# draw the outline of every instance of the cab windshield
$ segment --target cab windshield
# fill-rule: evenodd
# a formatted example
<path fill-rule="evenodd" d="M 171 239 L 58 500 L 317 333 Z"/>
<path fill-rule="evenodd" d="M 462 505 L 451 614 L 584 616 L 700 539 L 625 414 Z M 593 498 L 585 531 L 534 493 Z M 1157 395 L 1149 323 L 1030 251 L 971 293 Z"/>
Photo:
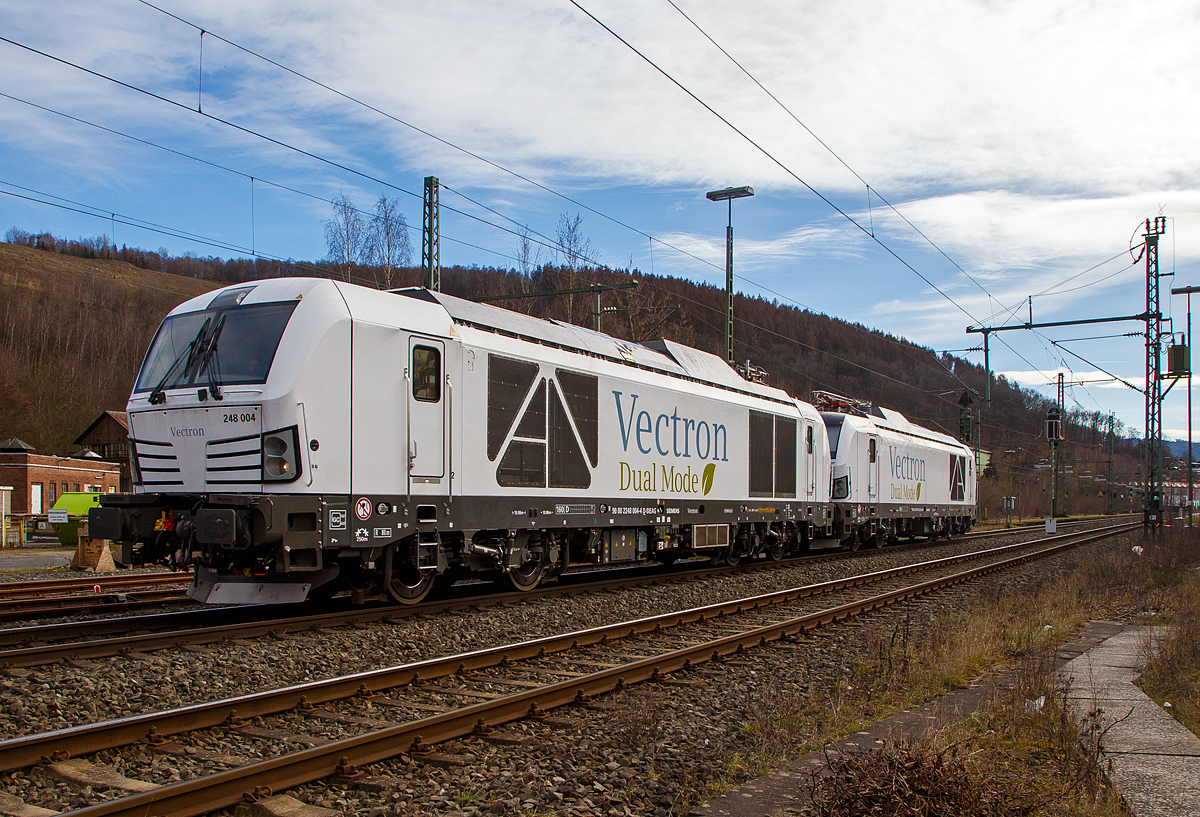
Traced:
<path fill-rule="evenodd" d="M 282 334 L 298 302 L 288 301 L 213 309 L 171 316 L 166 319 L 156 334 L 135 385 L 135 392 L 187 387 L 212 383 L 227 385 L 265 383 Z"/>

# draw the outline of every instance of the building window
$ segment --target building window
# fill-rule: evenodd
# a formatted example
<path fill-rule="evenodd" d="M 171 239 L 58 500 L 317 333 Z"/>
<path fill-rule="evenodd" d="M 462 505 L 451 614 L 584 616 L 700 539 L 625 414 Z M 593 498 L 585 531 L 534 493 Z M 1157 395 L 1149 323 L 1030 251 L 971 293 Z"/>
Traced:
<path fill-rule="evenodd" d="M 49 482 L 47 488 L 48 486 L 48 502 L 51 507 L 55 504 L 56 500 L 56 484 L 53 482 Z"/>

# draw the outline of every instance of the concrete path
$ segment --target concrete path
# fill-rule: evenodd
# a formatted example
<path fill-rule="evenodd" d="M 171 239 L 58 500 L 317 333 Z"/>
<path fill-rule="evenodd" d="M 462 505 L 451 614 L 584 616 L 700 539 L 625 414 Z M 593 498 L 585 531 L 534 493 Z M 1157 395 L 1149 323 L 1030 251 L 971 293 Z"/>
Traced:
<path fill-rule="evenodd" d="M 1100 746 L 1112 767 L 1111 778 L 1135 817 L 1193 817 L 1200 814 L 1200 738 L 1185 728 L 1132 683 L 1141 673 L 1150 639 L 1162 633 L 1160 628 L 1127 627 L 1093 649 L 1067 663 L 1061 671 L 1071 679 L 1070 702 L 1075 716 L 1081 719 L 1096 708 L 1102 711 L 1101 725 L 1104 730 Z"/>
<path fill-rule="evenodd" d="M 26 548 L 12 548 L 0 549 L 0 571 L 26 571 L 65 567 L 69 565 L 74 554 L 74 549 L 63 549 L 59 547 L 50 548 L 46 547 L 28 547 Z"/>

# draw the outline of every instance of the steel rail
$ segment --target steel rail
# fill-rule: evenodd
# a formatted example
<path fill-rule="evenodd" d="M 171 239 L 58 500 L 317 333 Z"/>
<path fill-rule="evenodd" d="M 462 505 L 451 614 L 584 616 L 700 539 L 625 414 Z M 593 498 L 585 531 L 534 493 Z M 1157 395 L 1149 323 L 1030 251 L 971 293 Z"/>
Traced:
<path fill-rule="evenodd" d="M 1061 540 L 1090 535 L 1088 531 L 1027 543 L 1020 543 L 898 567 L 650 617 L 466 653 L 311 682 L 203 703 L 0 741 L 0 771 L 8 771 L 37 763 L 41 758 L 57 755 L 77 756 L 138 742 L 152 733 L 163 736 L 217 726 L 233 718 L 268 715 L 295 709 L 302 701 L 316 704 L 497 666 L 644 633 L 743 612 L 996 555 L 1056 540 L 1061 548 L 1076 546 Z M 1113 526 L 1101 535 L 1113 535 L 1131 526 Z"/>
<path fill-rule="evenodd" d="M 252 791 L 278 791 L 328 777 L 353 775 L 357 766 L 382 761 L 407 752 L 419 752 L 427 746 L 468 735 L 561 706 L 586 701 L 592 697 L 702 664 L 853 616 L 902 601 L 1118 533 L 1111 530 L 1076 541 L 1056 544 L 1037 552 L 1023 554 L 861 600 L 606 669 L 594 673 L 361 735 L 202 777 L 115 799 L 71 812 L 79 817 L 151 817 L 155 815 L 193 816 L 238 804 Z"/>
<path fill-rule="evenodd" d="M 65 615 L 96 610 L 129 610 L 152 605 L 191 602 L 184 589 L 163 588 L 120 592 L 104 592 L 97 594 L 56 596 L 38 599 L 12 599 L 0 600 L 0 620 L 23 620 L 45 615 Z"/>
<path fill-rule="evenodd" d="M 226 618 L 225 609 L 205 608 L 179 613 L 50 624 L 16 628 L 0 628 L 0 645 L 23 645 L 0 651 L 0 665 L 32 666 L 59 661 L 68 657 L 99 658 L 130 650 L 150 651 L 176 646 L 180 643 L 203 644 L 241 636 L 252 637 L 273 631 L 295 632 L 350 623 L 404 618 L 412 615 L 460 610 L 526 600 L 640 584 L 702 578 L 731 572 L 729 567 L 688 568 L 685 562 L 674 572 L 663 572 L 661 565 L 648 569 L 626 568 L 632 575 L 575 585 L 561 583 L 544 585 L 531 591 L 494 593 L 440 599 L 410 606 L 389 604 L 384 606 L 264 618 L 257 617 L 253 623 L 240 616 L 236 622 L 179 628 L 176 622 L 193 618 Z M 760 561 L 745 563 L 731 570 L 739 573 L 856 556 L 848 551 L 831 550 L 780 562 Z M 1027 533 L 1022 528 L 962 535 L 959 539 Z M 599 571 L 592 569 L 565 574 L 562 579 L 579 581 Z M 44 644 L 49 641 L 98 636 L 94 640 Z M 148 633 L 161 625 L 174 626 L 170 633 Z M 112 630 L 139 633 L 128 637 L 112 635 Z M 921 547 L 930 540 L 920 540 L 901 547 Z"/>
<path fill-rule="evenodd" d="M 48 592 L 62 592 L 66 591 L 91 592 L 96 585 L 105 590 L 134 587 L 148 587 L 166 584 L 185 585 L 191 582 L 191 573 L 176 572 L 178 573 L 152 573 L 80 577 L 67 579 L 57 579 L 5 582 L 0 582 L 0 598 L 13 598 L 23 596 L 36 596 Z"/>

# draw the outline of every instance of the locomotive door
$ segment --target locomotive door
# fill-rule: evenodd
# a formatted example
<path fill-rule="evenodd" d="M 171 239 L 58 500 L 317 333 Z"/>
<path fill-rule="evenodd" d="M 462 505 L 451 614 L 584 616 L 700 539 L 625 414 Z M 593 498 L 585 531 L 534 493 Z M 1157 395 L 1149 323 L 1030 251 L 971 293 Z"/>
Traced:
<path fill-rule="evenodd" d="M 804 438 L 805 454 L 804 453 L 806 497 L 809 501 L 814 501 L 816 492 L 816 459 L 814 437 L 814 426 L 810 423 L 805 424 Z"/>
<path fill-rule="evenodd" d="M 440 484 L 445 474 L 445 436 L 447 395 L 445 372 L 445 351 L 443 342 L 414 336 L 410 338 L 407 374 L 408 442 L 409 475 L 411 481 Z"/>
<path fill-rule="evenodd" d="M 879 438 L 871 435 L 868 440 L 868 503 L 875 503 L 879 501 L 880 464 L 879 459 Z"/>

